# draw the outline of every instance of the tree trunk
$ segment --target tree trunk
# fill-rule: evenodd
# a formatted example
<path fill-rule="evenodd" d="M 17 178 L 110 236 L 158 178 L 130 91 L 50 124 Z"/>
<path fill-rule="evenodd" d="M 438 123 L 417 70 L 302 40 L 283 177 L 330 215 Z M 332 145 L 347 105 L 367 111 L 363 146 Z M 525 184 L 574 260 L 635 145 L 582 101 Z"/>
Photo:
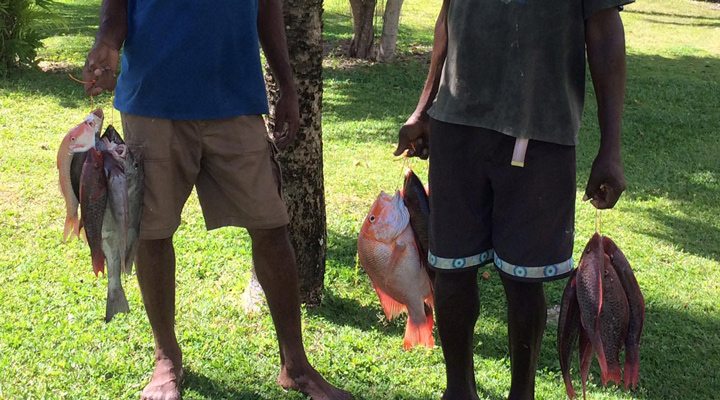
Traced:
<path fill-rule="evenodd" d="M 390 61 L 394 58 L 396 49 L 399 26 L 400 13 L 403 2 L 403 0 L 387 0 L 383 17 L 383 25 L 377 57 L 378 61 L 385 62 Z"/>
<path fill-rule="evenodd" d="M 323 174 L 321 115 L 322 101 L 322 0 L 283 0 L 283 6 L 289 54 L 300 102 L 300 128 L 295 142 L 279 155 L 283 180 L 283 193 L 290 217 L 290 237 L 295 250 L 298 269 L 301 301 L 309 306 L 320 305 L 324 282 L 327 237 Z M 278 97 L 278 89 L 267 67 L 266 80 L 272 116 Z M 273 129 L 273 121 L 269 120 L 269 129 Z"/>
<path fill-rule="evenodd" d="M 376 0 L 350 0 L 350 2 L 353 18 L 353 36 L 348 55 L 355 58 L 370 59 L 374 58 L 373 43 L 374 45 L 374 28 L 373 24 L 374 12 L 376 4 Z"/>

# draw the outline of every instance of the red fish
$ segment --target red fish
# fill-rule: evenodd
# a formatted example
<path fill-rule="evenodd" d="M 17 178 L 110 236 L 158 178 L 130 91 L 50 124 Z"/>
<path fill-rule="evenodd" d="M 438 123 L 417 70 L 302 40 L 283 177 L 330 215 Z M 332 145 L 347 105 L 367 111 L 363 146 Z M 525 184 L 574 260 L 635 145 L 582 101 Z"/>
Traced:
<path fill-rule="evenodd" d="M 592 345 L 593 350 L 596 354 L 603 374 L 607 372 L 607 364 L 603 347 L 601 331 L 601 314 L 603 298 L 603 291 L 602 278 L 604 271 L 604 254 L 600 235 L 596 233 L 590 240 L 583 251 L 576 275 L 577 285 L 577 297 L 579 305 L 582 327 L 586 333 Z"/>
<path fill-rule="evenodd" d="M 596 233 L 590 240 L 583 252 L 578 269 L 572 273 L 563 294 L 558 329 L 558 347 L 561 369 L 568 396 L 572 399 L 575 395 L 569 371 L 571 347 L 579 333 L 580 372 L 584 399 L 586 390 L 586 383 L 593 354 L 597 355 L 601 371 L 601 379 L 604 386 L 611 381 L 619 384 L 623 379 L 626 388 L 637 387 L 639 372 L 639 345 L 644 317 L 644 300 L 636 279 L 625 256 L 610 238 L 601 236 Z M 619 354 L 624 346 L 626 355 L 623 375 Z"/>
<path fill-rule="evenodd" d="M 433 298 L 431 282 L 421 261 L 417 245 L 409 221 L 409 214 L 398 191 L 393 197 L 381 191 L 362 226 L 358 240 L 358 255 L 360 263 L 370 278 L 377 293 L 386 316 L 390 320 L 402 312 L 407 310 L 408 317 L 403 345 L 406 350 L 416 345 L 434 347 L 433 328 Z"/>
<path fill-rule="evenodd" d="M 79 236 L 80 226 L 78 215 L 79 198 L 74 189 L 71 174 L 71 168 L 74 154 L 87 151 L 94 146 L 96 137 L 99 133 L 103 120 L 103 114 L 102 110 L 98 109 L 88 115 L 83 122 L 71 129 L 62 140 L 57 155 L 57 166 L 59 174 L 59 182 L 61 191 L 65 200 L 66 216 L 63 234 L 63 241 L 67 240 L 71 236 Z"/>
<path fill-rule="evenodd" d="M 565 384 L 568 397 L 571 399 L 575 397 L 575 393 L 570 376 L 570 364 L 573 344 L 577 341 L 580 331 L 580 314 L 576 291 L 576 269 L 571 274 L 566 285 L 563 293 L 558 324 L 558 348 L 561 370 Z"/>
<path fill-rule="evenodd" d="M 625 341 L 625 350 L 624 383 L 626 388 L 636 388 L 639 380 L 639 345 L 643 327 L 645 308 L 644 299 L 637 281 L 626 257 L 613 241 L 606 235 L 603 239 L 604 252 L 609 256 L 613 267 L 624 290 L 628 300 L 629 312 L 629 317 L 627 335 Z"/>
<path fill-rule="evenodd" d="M 95 148 L 91 148 L 83 166 L 80 185 L 80 203 L 82 215 L 82 223 L 86 232 L 87 240 L 90 247 L 92 260 L 93 269 L 96 275 L 104 271 L 105 258 L 102 247 L 102 225 L 107 203 L 107 182 L 103 166 L 104 166 L 103 153 Z"/>
<path fill-rule="evenodd" d="M 622 286 L 608 256 L 604 254 L 603 278 L 602 279 L 603 293 L 602 310 L 600 315 L 601 325 L 601 334 L 604 354 L 607 365 L 607 371 L 601 371 L 601 381 L 604 386 L 610 381 L 620 384 L 622 380 L 622 370 L 620 364 L 620 352 L 623 346 L 628 330 L 628 301 Z"/>
<path fill-rule="evenodd" d="M 410 224 L 415 234 L 416 240 L 423 259 L 427 261 L 429 241 L 429 216 L 430 212 L 429 199 L 426 191 L 421 181 L 411 169 L 407 169 L 405 173 L 405 177 L 402 194 L 404 204 L 408 209 L 410 217 Z"/>

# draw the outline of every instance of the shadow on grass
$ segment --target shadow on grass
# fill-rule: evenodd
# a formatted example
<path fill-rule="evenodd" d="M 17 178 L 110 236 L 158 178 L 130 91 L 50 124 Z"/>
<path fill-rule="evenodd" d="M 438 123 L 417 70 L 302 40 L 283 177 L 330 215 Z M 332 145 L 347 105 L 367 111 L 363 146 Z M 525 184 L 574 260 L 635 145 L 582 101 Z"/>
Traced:
<path fill-rule="evenodd" d="M 624 13 L 637 14 L 658 17 L 665 17 L 680 18 L 698 20 L 707 20 L 715 22 L 717 21 L 717 18 L 704 16 L 692 15 L 673 13 L 669 13 L 656 11 L 652 11 L 636 10 L 631 8 L 627 8 L 623 10 Z M 695 25 L 690 23 L 687 25 Z"/>
<path fill-rule="evenodd" d="M 50 16 L 45 15 L 40 19 L 36 25 L 36 29 L 42 38 L 57 35 L 86 35 L 94 37 L 97 31 L 99 20 L 100 3 L 95 1 L 89 1 L 84 4 L 79 4 L 77 1 L 71 4 L 65 3 L 57 3 L 52 7 Z"/>
<path fill-rule="evenodd" d="M 53 98 L 61 107 L 70 108 L 76 108 L 86 106 L 89 108 L 90 101 L 84 92 L 82 85 L 76 82 L 71 81 L 67 74 L 70 73 L 75 77 L 81 77 L 81 72 L 79 68 L 74 68 L 69 70 L 60 72 L 44 72 L 38 69 L 25 69 L 11 72 L 3 78 L 0 78 L 0 90 L 10 93 L 15 93 L 20 96 L 30 95 L 31 96 L 47 96 Z"/>
<path fill-rule="evenodd" d="M 720 162 L 720 143 L 717 139 L 717 128 L 720 124 L 720 116 L 716 105 L 720 100 L 720 59 L 691 57 L 666 58 L 658 56 L 630 55 L 628 59 L 628 81 L 623 126 L 623 152 L 628 189 L 623 195 L 638 201 L 657 199 L 666 199 L 672 202 L 672 215 L 657 209 L 636 211 L 647 214 L 658 227 L 634 226 L 629 228 L 674 245 L 680 245 L 688 253 L 720 261 L 720 223 L 717 217 L 720 213 Z M 594 96 L 590 93 L 586 100 L 586 106 L 578 149 L 578 188 L 584 188 L 591 163 L 597 151 L 598 137 Z M 622 198 L 619 206 L 624 207 Z"/>
<path fill-rule="evenodd" d="M 257 394 L 249 391 L 239 391 L 229 387 L 218 381 L 213 380 L 198 372 L 189 369 L 185 369 L 185 376 L 182 388 L 182 394 L 187 396 L 188 392 L 196 393 L 204 398 L 211 399 L 260 400 L 264 398 Z"/>

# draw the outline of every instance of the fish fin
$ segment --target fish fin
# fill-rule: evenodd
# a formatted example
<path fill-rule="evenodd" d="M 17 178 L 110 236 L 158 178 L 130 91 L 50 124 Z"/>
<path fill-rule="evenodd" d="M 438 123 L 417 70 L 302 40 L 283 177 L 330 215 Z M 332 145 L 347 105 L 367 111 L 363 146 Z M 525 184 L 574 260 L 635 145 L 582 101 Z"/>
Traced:
<path fill-rule="evenodd" d="M 392 249 L 392 253 L 391 254 L 390 259 L 387 265 L 392 266 L 398 265 L 398 264 L 404 255 L 405 251 L 410 247 L 404 242 L 398 239 L 395 243 Z"/>
<path fill-rule="evenodd" d="M 558 324 L 558 350 L 562 375 L 568 397 L 573 400 L 576 395 L 572 382 L 572 378 L 570 372 L 570 357 L 572 352 L 572 348 L 578 336 L 581 327 L 579 306 L 576 295 L 576 283 L 575 276 L 576 270 L 573 270 L 569 278 L 563 293 Z"/>
<path fill-rule="evenodd" d="M 373 286 L 377 294 L 386 317 L 388 320 L 392 320 L 403 312 L 407 310 L 406 306 L 404 304 L 400 303 L 393 298 L 382 290 L 379 286 L 374 283 L 373 282 Z"/>
<path fill-rule="evenodd" d="M 586 387 L 587 379 L 589 374 L 589 370 L 593 352 L 591 343 L 584 329 L 580 328 L 579 345 L 580 367 L 582 389 L 583 395 L 583 399 L 587 398 L 586 397 Z"/>
<path fill-rule="evenodd" d="M 417 345 L 422 345 L 429 348 L 433 348 L 435 344 L 433 334 L 433 328 L 434 324 L 432 311 L 429 307 L 425 307 L 425 321 L 419 325 L 414 323 L 410 317 L 408 317 L 407 321 L 405 334 L 403 342 L 403 349 L 408 350 Z"/>
<path fill-rule="evenodd" d="M 113 317 L 117 314 L 122 312 L 126 313 L 129 312 L 129 306 L 124 290 L 120 287 L 112 290 L 108 288 L 108 294 L 106 306 L 106 312 L 105 321 L 110 322 Z"/>

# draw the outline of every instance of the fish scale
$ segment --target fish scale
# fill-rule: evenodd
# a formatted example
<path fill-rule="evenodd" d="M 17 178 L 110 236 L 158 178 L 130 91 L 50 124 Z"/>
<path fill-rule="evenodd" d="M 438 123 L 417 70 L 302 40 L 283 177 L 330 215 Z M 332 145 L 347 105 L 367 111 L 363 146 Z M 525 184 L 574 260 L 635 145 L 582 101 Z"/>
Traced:
<path fill-rule="evenodd" d="M 639 351 L 640 339 L 642 332 L 644 320 L 645 307 L 644 300 L 641 290 L 630 265 L 622 251 L 619 248 L 609 237 L 605 236 L 603 240 L 604 249 L 610 258 L 611 262 L 626 295 L 628 302 L 629 313 L 627 334 L 625 341 L 625 360 L 623 380 L 626 388 L 637 387 L 639 376 Z"/>
<path fill-rule="evenodd" d="M 599 363 L 602 371 L 607 371 L 607 365 L 605 360 L 602 339 L 601 337 L 600 314 L 602 308 L 603 294 L 602 278 L 604 267 L 604 255 L 600 236 L 596 233 L 589 241 L 583 253 L 576 277 L 577 283 L 577 295 L 581 316 L 581 323 L 592 345 L 593 351 L 597 354 Z"/>
<path fill-rule="evenodd" d="M 102 248 L 102 224 L 104 217 L 107 201 L 107 182 L 103 167 L 104 165 L 102 152 L 94 148 L 89 150 L 83 167 L 80 186 L 80 203 L 82 218 L 82 224 L 86 232 L 87 240 L 90 247 L 93 269 L 96 275 L 104 271 L 105 257 Z"/>
<path fill-rule="evenodd" d="M 607 371 L 601 372 L 601 380 L 604 386 L 610 381 L 620 384 L 622 380 L 622 373 L 620 363 L 620 352 L 626 337 L 628 329 L 628 301 L 622 286 L 608 256 L 604 254 L 603 281 L 603 297 L 602 310 L 600 315 L 601 327 L 601 334 L 604 353 L 607 365 Z"/>
<path fill-rule="evenodd" d="M 569 277 L 562 296 L 561 306 L 558 324 L 558 348 L 561 370 L 567 393 L 569 398 L 574 398 L 575 394 L 570 375 L 570 367 L 572 351 L 572 347 L 577 340 L 580 332 L 580 314 L 576 290 L 576 274 L 577 270 L 573 270 Z"/>
<path fill-rule="evenodd" d="M 361 228 L 358 238 L 358 255 L 359 263 L 367 273 L 379 298 L 386 316 L 390 320 L 404 311 L 408 312 L 403 348 L 408 349 L 416 345 L 434 346 L 432 304 L 432 287 L 426 270 L 422 263 L 412 228 L 409 223 L 409 214 L 398 191 L 393 197 L 381 192 L 372 207 Z"/>
<path fill-rule="evenodd" d="M 611 381 L 617 383 L 624 380 L 625 388 L 637 387 L 639 376 L 639 345 L 644 319 L 644 300 L 639 286 L 632 270 L 624 254 L 610 238 L 595 233 L 583 251 L 578 268 L 571 274 L 562 296 L 558 334 L 558 351 L 562 373 L 568 395 L 571 399 L 576 397 L 569 372 L 571 347 L 579 330 L 579 346 L 580 372 L 584 399 L 586 392 L 586 385 L 593 353 L 597 355 L 601 371 L 601 379 L 604 386 Z M 625 366 L 621 369 L 619 353 L 625 347 Z M 579 312 L 579 321 L 572 316 Z"/>

